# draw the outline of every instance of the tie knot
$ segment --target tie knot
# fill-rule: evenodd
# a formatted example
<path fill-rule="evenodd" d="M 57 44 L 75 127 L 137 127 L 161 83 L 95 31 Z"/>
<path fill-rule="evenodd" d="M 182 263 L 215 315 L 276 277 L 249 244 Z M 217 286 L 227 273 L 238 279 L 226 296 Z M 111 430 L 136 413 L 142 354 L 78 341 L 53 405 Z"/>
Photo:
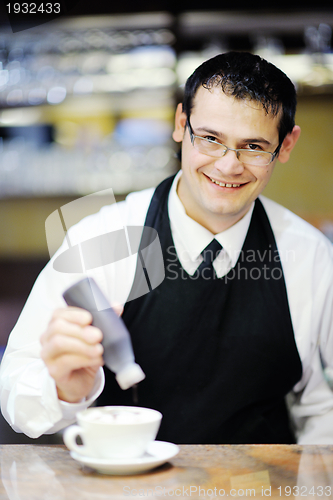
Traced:
<path fill-rule="evenodd" d="M 222 249 L 222 247 L 220 243 L 214 238 L 208 246 L 203 250 L 201 254 L 203 258 L 203 262 L 207 265 L 210 265 L 215 259 Z"/>

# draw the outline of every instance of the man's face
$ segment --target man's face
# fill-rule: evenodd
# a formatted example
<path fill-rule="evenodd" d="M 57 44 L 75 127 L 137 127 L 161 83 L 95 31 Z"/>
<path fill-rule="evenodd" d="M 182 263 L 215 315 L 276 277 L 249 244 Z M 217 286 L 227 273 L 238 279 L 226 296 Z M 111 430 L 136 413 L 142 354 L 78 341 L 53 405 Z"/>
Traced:
<path fill-rule="evenodd" d="M 178 194 L 189 216 L 215 233 L 219 232 L 233 225 L 245 215 L 252 203 L 266 186 L 272 174 L 276 160 L 264 167 L 248 166 L 238 160 L 234 151 L 228 151 L 224 157 L 216 158 L 200 153 L 192 145 L 188 128 L 185 129 L 186 115 L 178 110 L 176 117 L 176 127 L 173 136 L 176 141 L 182 141 L 182 174 L 178 187 Z M 207 89 L 200 87 L 195 96 L 190 121 L 194 135 L 213 138 L 231 148 L 253 149 L 274 152 L 279 143 L 278 126 L 280 115 L 274 116 L 267 114 L 260 104 L 249 100 L 238 100 L 223 93 L 219 88 Z M 218 182 L 232 187 L 222 186 Z"/>

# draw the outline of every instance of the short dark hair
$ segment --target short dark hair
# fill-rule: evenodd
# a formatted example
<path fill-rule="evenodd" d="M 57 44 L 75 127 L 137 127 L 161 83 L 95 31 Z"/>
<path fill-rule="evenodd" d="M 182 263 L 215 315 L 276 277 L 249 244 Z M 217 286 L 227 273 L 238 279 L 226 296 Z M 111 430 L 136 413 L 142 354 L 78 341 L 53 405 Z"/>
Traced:
<path fill-rule="evenodd" d="M 216 56 L 202 63 L 187 80 L 184 91 L 183 110 L 189 119 L 193 106 L 193 100 L 197 91 L 200 86 L 209 89 L 220 86 L 224 93 L 237 99 L 250 99 L 261 103 L 266 112 L 275 115 L 282 109 L 281 119 L 278 127 L 280 144 L 282 143 L 286 135 L 291 132 L 295 124 L 295 116 L 297 99 L 295 87 L 287 75 L 275 66 L 259 56 L 246 52 L 231 51 Z"/>

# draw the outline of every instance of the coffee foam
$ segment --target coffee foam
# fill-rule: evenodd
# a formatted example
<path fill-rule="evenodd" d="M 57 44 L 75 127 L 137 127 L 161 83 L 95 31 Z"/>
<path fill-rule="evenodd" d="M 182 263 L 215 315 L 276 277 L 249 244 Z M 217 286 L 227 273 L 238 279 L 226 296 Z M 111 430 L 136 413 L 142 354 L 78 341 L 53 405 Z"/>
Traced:
<path fill-rule="evenodd" d="M 86 421 L 97 423 L 106 424 L 118 425 L 135 424 L 144 422 L 152 420 L 151 416 L 144 412 L 135 409 L 131 410 L 113 409 L 103 408 L 105 409 L 90 409 L 84 417 Z"/>

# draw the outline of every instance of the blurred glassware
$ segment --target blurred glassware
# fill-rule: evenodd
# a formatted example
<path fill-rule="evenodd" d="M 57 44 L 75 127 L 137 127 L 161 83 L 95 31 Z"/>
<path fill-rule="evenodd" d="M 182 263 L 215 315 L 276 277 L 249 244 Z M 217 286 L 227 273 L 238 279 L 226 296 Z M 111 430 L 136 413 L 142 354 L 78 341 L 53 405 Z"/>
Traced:
<path fill-rule="evenodd" d="M 306 27 L 304 34 L 304 38 L 306 46 L 306 51 L 311 55 L 312 63 L 307 74 L 302 78 L 301 83 L 304 85 L 312 87 L 322 87 L 333 84 L 333 70 L 331 48 L 332 28 L 328 24 L 322 23 L 317 27 L 313 26 Z"/>
<path fill-rule="evenodd" d="M 328 24 L 322 23 L 317 28 L 314 26 L 309 26 L 305 28 L 304 37 L 307 49 L 313 55 L 316 62 L 323 63 L 323 55 L 330 52 L 332 32 L 331 28 Z"/>
<path fill-rule="evenodd" d="M 254 42 L 253 51 L 254 53 L 259 55 L 263 58 L 274 64 L 274 60 L 285 53 L 285 49 L 282 41 L 278 38 L 270 36 L 260 35 L 254 38 Z"/>
<path fill-rule="evenodd" d="M 146 140 L 144 143 L 120 143 L 113 134 L 103 140 L 96 141 L 90 148 L 86 149 L 79 147 L 69 148 L 60 144 L 54 143 L 35 144 L 26 132 L 26 138 L 18 137 L 1 141 L 2 152 L 0 156 L 0 198 L 15 196 L 30 197 L 28 196 L 79 195 L 88 194 L 103 189 L 107 186 L 112 188 L 116 194 L 125 194 L 131 191 L 153 187 L 166 177 L 176 172 L 177 168 L 174 146 L 170 141 L 163 144 L 153 144 Z"/>
<path fill-rule="evenodd" d="M 82 19 L 38 27 L 17 33 L 0 33 L 0 126 L 11 126 L 13 130 L 19 124 L 26 126 L 24 137 L 15 141 L 4 137 L 0 159 L 0 197 L 17 196 L 43 196 L 59 194 L 87 194 L 111 185 L 115 192 L 121 194 L 155 185 L 168 175 L 175 172 L 174 146 L 170 139 L 172 130 L 169 120 L 174 108 L 174 99 L 176 54 L 172 45 L 176 39 L 170 27 L 170 16 L 154 14 L 153 16 L 125 16 L 119 23 L 117 17 L 110 22 L 101 16 L 86 22 Z M 56 123 L 54 142 L 36 145 L 29 139 L 28 129 L 44 120 Z M 94 132 L 94 124 L 100 112 L 106 125 L 108 136 Z M 118 119 L 115 132 L 109 133 Z M 87 117 L 94 117 L 87 127 Z M 135 119 L 120 119 L 134 115 Z M 32 117 L 31 111 L 39 113 Z M 157 116 L 163 119 L 149 118 Z"/>
<path fill-rule="evenodd" d="M 40 105 L 43 101 L 41 92 L 36 90 L 44 87 L 47 95 L 46 101 L 54 105 L 63 101 L 58 93 L 57 98 L 53 99 L 54 88 L 62 87 L 66 89 L 65 99 L 72 94 L 126 92 L 137 88 L 172 87 L 175 83 L 174 69 L 176 61 L 175 50 L 170 46 L 176 39 L 170 29 L 160 27 L 158 18 L 156 28 L 122 28 L 110 27 L 105 21 L 102 28 L 80 28 L 80 24 L 55 24 L 47 30 L 43 26 L 29 31 L 12 34 L 4 32 L 0 38 L 0 104 L 5 107 L 21 104 L 31 106 Z M 92 77 L 88 86 L 86 80 L 75 85 L 79 77 Z M 9 93 L 20 88 L 22 92 Z"/>

